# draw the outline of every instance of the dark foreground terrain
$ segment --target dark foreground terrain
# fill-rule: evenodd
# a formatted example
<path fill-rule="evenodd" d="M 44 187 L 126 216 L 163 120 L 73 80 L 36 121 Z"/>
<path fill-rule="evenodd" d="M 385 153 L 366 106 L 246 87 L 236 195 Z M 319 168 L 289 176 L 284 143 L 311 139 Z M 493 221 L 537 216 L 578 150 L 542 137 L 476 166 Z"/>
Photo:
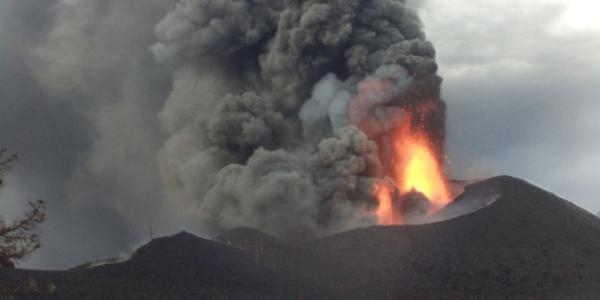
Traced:
<path fill-rule="evenodd" d="M 206 240 L 187 233 L 156 239 L 136 251 L 129 260 L 119 263 L 67 271 L 40 271 L 0 269 L 0 299 L 10 299 L 9 293 L 16 293 L 15 299 L 533 299 L 600 299 L 600 219 L 568 202 L 523 181 L 508 177 L 498 177 L 469 186 L 465 196 L 495 189 L 501 195 L 494 203 L 473 213 L 447 221 L 425 225 L 364 228 L 302 243 L 282 240 L 248 228 L 235 229 L 212 240 Z"/>

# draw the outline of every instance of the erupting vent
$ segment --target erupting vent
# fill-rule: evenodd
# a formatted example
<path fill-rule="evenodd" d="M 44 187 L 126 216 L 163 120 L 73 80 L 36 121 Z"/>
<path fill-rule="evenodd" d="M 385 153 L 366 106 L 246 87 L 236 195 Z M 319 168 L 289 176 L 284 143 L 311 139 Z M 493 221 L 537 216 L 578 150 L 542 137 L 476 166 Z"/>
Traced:
<path fill-rule="evenodd" d="M 390 131 L 391 138 L 383 140 L 393 144 L 386 146 L 391 147 L 392 152 L 389 158 L 391 164 L 388 176 L 393 179 L 393 184 L 385 181 L 375 184 L 374 194 L 378 202 L 376 213 L 379 225 L 392 225 L 404 223 L 403 216 L 413 203 L 405 203 L 408 199 L 407 195 L 421 195 L 425 197 L 427 202 L 427 213 L 431 214 L 436 212 L 451 202 L 452 198 L 448 187 L 447 179 L 442 164 L 442 160 L 429 138 L 419 119 L 424 115 L 420 110 L 413 111 L 403 110 L 399 124 L 396 128 Z"/>

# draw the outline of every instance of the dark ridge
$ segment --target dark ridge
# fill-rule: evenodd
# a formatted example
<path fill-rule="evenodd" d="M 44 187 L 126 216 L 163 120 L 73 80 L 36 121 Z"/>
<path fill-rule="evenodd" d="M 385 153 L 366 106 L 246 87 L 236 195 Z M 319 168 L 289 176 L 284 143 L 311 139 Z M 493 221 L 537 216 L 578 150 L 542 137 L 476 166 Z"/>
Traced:
<path fill-rule="evenodd" d="M 578 207 L 525 181 L 507 176 L 501 176 L 470 185 L 457 202 L 470 201 L 493 190 L 500 195 L 494 202 L 474 212 L 446 221 L 423 225 L 395 226 L 362 228 L 314 240 L 293 243 L 250 228 L 236 228 L 209 241 L 185 232 L 168 237 L 156 239 L 136 250 L 130 259 L 123 262 L 84 269 L 55 272 L 48 272 L 0 268 L 0 299 L 12 293 L 21 299 L 350 299 L 598 299 L 600 286 L 600 219 Z M 23 289 L 33 281 L 36 288 Z"/>
<path fill-rule="evenodd" d="M 288 242 L 286 240 L 280 239 L 253 228 L 245 227 L 240 227 L 228 231 L 214 238 L 213 240 L 230 246 L 246 250 L 256 254 L 257 255 L 276 255 L 282 251 L 286 251 Z"/>
<path fill-rule="evenodd" d="M 279 239 L 275 237 L 253 228 L 247 227 L 238 227 L 223 233 L 213 238 L 213 240 L 226 244 L 234 246 L 241 248 L 251 248 L 258 243 L 279 243 Z"/>
<path fill-rule="evenodd" d="M 359 229 L 318 240 L 313 244 L 317 249 L 330 253 L 339 260 L 349 261 L 374 276 L 391 277 L 404 284 L 397 293 L 410 298 L 434 298 L 443 290 L 447 298 L 460 298 L 464 296 L 489 298 L 520 297 L 533 299 L 564 298 L 587 299 L 581 295 L 600 295 L 600 238 L 600 220 L 584 210 L 554 195 L 516 178 L 503 176 L 490 179 L 476 184 L 466 191 L 484 188 L 498 188 L 502 195 L 497 201 L 475 213 L 443 222 L 424 225 L 377 227 Z"/>

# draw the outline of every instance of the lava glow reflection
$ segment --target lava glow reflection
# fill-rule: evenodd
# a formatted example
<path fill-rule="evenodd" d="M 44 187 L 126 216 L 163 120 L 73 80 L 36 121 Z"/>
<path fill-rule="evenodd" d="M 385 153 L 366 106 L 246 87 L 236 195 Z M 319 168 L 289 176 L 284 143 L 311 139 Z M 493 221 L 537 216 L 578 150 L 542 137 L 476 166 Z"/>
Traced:
<path fill-rule="evenodd" d="M 374 185 L 374 194 L 378 202 L 378 206 L 376 210 L 376 214 L 378 221 L 379 225 L 388 225 L 401 224 L 403 223 L 397 210 L 394 206 L 393 197 L 393 192 L 392 188 L 388 185 L 382 183 Z"/>

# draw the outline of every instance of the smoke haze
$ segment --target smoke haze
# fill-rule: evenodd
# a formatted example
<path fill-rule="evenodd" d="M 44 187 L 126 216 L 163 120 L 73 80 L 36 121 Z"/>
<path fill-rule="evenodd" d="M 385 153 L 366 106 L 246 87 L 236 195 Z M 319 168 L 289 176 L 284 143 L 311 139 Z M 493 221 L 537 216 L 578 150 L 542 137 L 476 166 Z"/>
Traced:
<path fill-rule="evenodd" d="M 430 100 L 440 107 L 431 118 L 431 136 L 438 145 L 443 144 L 444 128 L 443 104 L 439 99 L 441 78 L 436 74 L 435 51 L 425 37 L 416 13 L 401 1 L 285 1 L 231 1 L 185 1 L 177 3 L 155 28 L 158 40 L 151 48 L 156 60 L 172 68 L 175 88 L 160 115 L 169 137 L 160 154 L 161 169 L 171 200 L 184 199 L 185 211 L 193 211 L 201 230 L 213 234 L 239 226 L 252 226 L 276 235 L 310 237 L 375 223 L 362 212 L 374 203 L 370 195 L 373 182 L 381 177 L 377 145 L 356 127 L 372 119 L 371 115 L 376 109 L 381 117 L 368 137 L 381 135 L 392 128 L 384 128 L 379 124 L 390 124 L 392 112 Z M 363 86 L 376 79 L 389 81 L 389 87 L 376 92 L 363 92 Z M 214 89 L 193 90 L 198 85 Z"/>
<path fill-rule="evenodd" d="M 206 235 L 240 225 L 253 226 L 278 235 L 297 236 L 321 235 L 371 223 L 375 221 L 358 210 L 373 203 L 370 194 L 371 183 L 379 178 L 382 166 L 376 144 L 359 124 L 364 110 L 376 112 L 368 129 L 385 130 L 378 121 L 397 114 L 395 107 L 411 106 L 411 101 L 436 101 L 438 107 L 429 132 L 438 143 L 449 142 L 452 172 L 460 177 L 503 172 L 533 180 L 593 210 L 600 209 L 590 196 L 600 192 L 584 186 L 597 186 L 592 182 L 578 182 L 598 177 L 596 114 L 600 109 L 596 104 L 598 61 L 585 55 L 598 47 L 589 37 L 599 34 L 594 28 L 574 29 L 562 18 L 570 8 L 565 4 L 543 2 L 474 4 L 470 1 L 407 1 L 423 15 L 427 36 L 435 42 L 441 61 L 440 73 L 446 78 L 443 97 L 448 103 L 449 139 L 445 139 L 444 107 L 439 101 L 441 92 L 434 47 L 427 40 L 416 12 L 401 1 L 206 1 L 63 0 L 59 1 L 7 0 L 0 3 L 0 144 L 21 157 L 0 197 L 1 214 L 15 217 L 21 212 L 24 200 L 42 198 L 48 201 L 49 218 L 44 231 L 44 246 L 26 265 L 43 268 L 67 268 L 83 262 L 123 253 L 147 237 L 150 226 L 158 236 L 184 229 Z M 373 78 L 387 81 L 394 87 L 388 94 L 371 93 L 357 98 L 361 88 Z M 499 7 L 512 7 L 498 23 L 489 20 Z M 555 162 L 560 172 L 548 172 L 548 161 Z M 353 107 L 360 107 L 352 117 L 343 113 Z M 513 32 L 497 24 L 515 24 Z M 465 26 L 464 19 L 474 20 L 476 26 Z M 567 137 L 569 148 L 556 144 Z"/>

